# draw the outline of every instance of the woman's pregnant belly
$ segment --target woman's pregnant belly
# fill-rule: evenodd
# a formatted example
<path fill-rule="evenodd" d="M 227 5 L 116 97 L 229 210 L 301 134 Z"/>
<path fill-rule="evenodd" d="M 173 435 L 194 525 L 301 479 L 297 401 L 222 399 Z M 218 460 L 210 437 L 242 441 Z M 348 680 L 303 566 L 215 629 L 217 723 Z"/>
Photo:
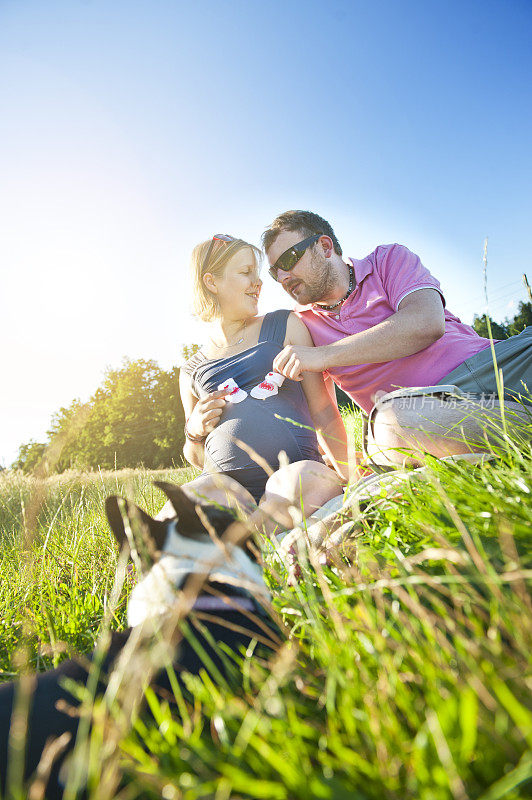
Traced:
<path fill-rule="evenodd" d="M 278 419 L 275 414 L 290 419 L 294 419 L 294 409 L 290 407 L 286 408 L 282 404 L 248 398 L 238 405 L 227 405 L 222 414 L 219 424 L 208 436 L 205 444 L 206 456 L 206 466 L 223 471 L 245 468 L 258 465 L 252 456 L 237 444 L 237 440 L 242 442 L 262 459 L 266 460 L 273 469 L 277 469 L 279 465 L 279 452 L 284 450 L 290 462 L 310 458 L 315 460 L 320 459 L 315 432 L 300 428 L 283 419 Z M 212 465 L 208 465 L 208 461 L 213 461 Z"/>

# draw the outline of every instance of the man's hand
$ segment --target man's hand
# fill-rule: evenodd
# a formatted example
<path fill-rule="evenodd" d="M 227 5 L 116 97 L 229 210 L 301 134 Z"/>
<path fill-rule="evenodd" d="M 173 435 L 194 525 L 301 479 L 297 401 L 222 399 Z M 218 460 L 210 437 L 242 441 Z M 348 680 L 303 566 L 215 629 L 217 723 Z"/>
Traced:
<path fill-rule="evenodd" d="M 293 380 L 302 380 L 303 376 L 302 373 L 306 371 L 311 372 L 323 372 L 326 367 L 325 358 L 323 353 L 324 347 L 314 347 L 299 345 L 288 345 L 277 355 L 273 362 L 273 370 Z"/>

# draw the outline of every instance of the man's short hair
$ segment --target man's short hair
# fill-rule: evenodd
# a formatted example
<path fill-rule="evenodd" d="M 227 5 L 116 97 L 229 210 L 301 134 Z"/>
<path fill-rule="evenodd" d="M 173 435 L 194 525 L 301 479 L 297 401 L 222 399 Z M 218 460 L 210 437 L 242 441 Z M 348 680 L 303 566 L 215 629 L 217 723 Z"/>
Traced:
<path fill-rule="evenodd" d="M 266 251 L 272 246 L 276 239 L 282 231 L 298 231 L 304 239 L 317 234 L 329 236 L 332 240 L 335 253 L 341 256 L 342 250 L 331 225 L 324 219 L 317 214 L 309 211 L 296 210 L 292 210 L 280 214 L 264 232 L 262 236 L 262 241 L 263 249 Z"/>

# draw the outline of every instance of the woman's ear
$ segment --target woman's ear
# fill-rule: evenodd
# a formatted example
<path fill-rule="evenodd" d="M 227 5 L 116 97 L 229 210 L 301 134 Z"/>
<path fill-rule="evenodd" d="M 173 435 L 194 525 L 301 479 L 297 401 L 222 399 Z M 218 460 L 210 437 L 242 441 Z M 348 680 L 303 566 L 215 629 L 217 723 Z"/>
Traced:
<path fill-rule="evenodd" d="M 203 276 L 202 280 L 207 289 L 213 294 L 217 295 L 217 288 L 215 279 L 213 274 L 207 271 Z"/>

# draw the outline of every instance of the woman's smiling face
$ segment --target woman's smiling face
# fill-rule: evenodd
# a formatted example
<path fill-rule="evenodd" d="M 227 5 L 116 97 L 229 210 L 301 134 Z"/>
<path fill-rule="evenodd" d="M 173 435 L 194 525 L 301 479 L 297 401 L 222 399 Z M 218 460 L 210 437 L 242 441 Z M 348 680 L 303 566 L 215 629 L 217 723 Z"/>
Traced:
<path fill-rule="evenodd" d="M 243 248 L 234 255 L 227 264 L 222 276 L 215 277 L 216 293 L 222 316 L 236 317 L 240 314 L 244 317 L 255 316 L 258 312 L 258 300 L 262 284 L 253 252 L 248 248 Z"/>

